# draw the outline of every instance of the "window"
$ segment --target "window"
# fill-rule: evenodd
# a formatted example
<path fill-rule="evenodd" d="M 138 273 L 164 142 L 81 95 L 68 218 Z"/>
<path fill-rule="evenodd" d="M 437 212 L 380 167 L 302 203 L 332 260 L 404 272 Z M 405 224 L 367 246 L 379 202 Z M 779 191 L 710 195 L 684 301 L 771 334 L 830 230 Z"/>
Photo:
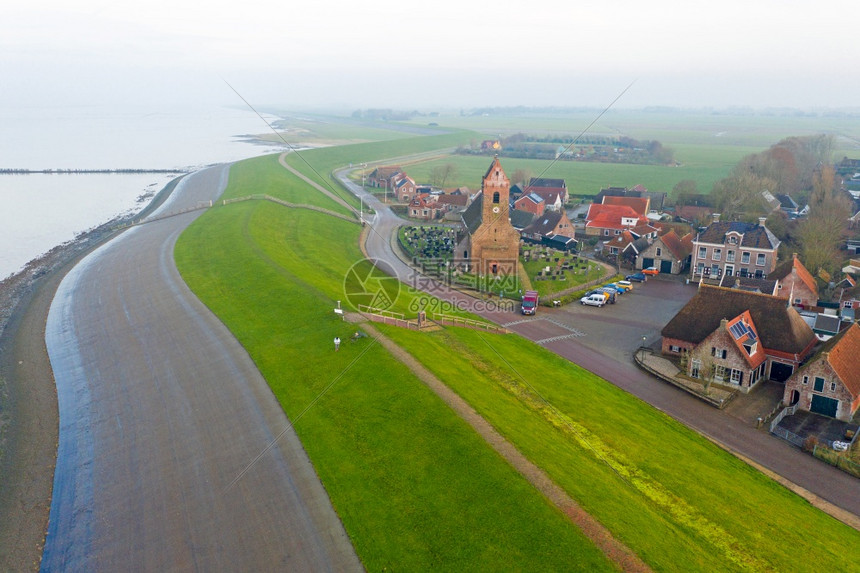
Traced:
<path fill-rule="evenodd" d="M 493 197 L 493 204 L 498 204 L 500 201 L 500 193 L 498 192 L 494 192 Z"/>
<path fill-rule="evenodd" d="M 750 252 L 742 252 L 741 257 L 741 263 L 744 264 L 748 264 L 750 261 Z"/>
<path fill-rule="evenodd" d="M 814 391 L 819 392 L 823 392 L 824 382 L 825 382 L 823 378 L 819 377 L 815 377 L 814 382 Z"/>
<path fill-rule="evenodd" d="M 670 351 L 675 353 L 679 353 L 680 351 L 680 347 L 675 345 L 670 345 Z"/>
<path fill-rule="evenodd" d="M 691 361 L 691 377 L 696 378 L 700 378 L 700 370 L 702 364 L 700 360 L 695 360 L 695 359 Z"/>
<path fill-rule="evenodd" d="M 764 266 L 765 264 L 766 259 L 766 255 L 763 253 L 758 253 L 756 259 L 756 265 L 759 266 Z"/>
<path fill-rule="evenodd" d="M 725 366 L 719 365 L 715 365 L 713 368 L 713 379 L 716 381 L 724 381 L 726 377 L 727 370 Z"/>
<path fill-rule="evenodd" d="M 620 235 L 621 231 L 617 229 L 614 231 L 615 235 Z"/>
<path fill-rule="evenodd" d="M 730 379 L 731 382 L 735 384 L 741 385 L 743 378 L 743 372 L 739 370 L 732 369 Z"/>
<path fill-rule="evenodd" d="M 852 308 L 852 301 L 848 300 L 849 301 L 843 301 L 843 308 Z"/>
<path fill-rule="evenodd" d="M 696 274 L 702 275 L 704 268 L 704 263 L 700 262 L 697 265 L 697 267 Z"/>
<path fill-rule="evenodd" d="M 726 261 L 729 262 L 734 262 L 735 260 L 735 251 L 730 249 L 727 253 Z"/>
<path fill-rule="evenodd" d="M 656 256 L 658 256 L 658 257 L 662 255 L 662 251 L 661 247 L 657 247 L 656 250 Z"/>
<path fill-rule="evenodd" d="M 729 244 L 734 245 L 736 245 L 738 241 L 738 240 L 737 236 L 730 236 L 728 239 Z"/>
<path fill-rule="evenodd" d="M 703 259 L 705 259 L 707 255 L 707 249 L 704 247 L 699 247 L 698 258 Z"/>
<path fill-rule="evenodd" d="M 794 305 L 797 306 L 801 305 L 802 301 L 803 300 L 799 298 L 795 298 L 797 299 L 794 299 Z"/>
<path fill-rule="evenodd" d="M 610 233 L 609 229 L 604 229 L 604 236 L 609 236 L 610 234 Z"/>
<path fill-rule="evenodd" d="M 830 390 L 833 391 L 837 390 L 836 389 L 836 385 L 835 382 L 832 382 L 830 386 Z"/>
<path fill-rule="evenodd" d="M 807 376 L 803 376 L 802 383 L 803 385 L 807 385 L 808 383 L 809 377 Z"/>
<path fill-rule="evenodd" d="M 718 261 L 721 260 L 721 254 L 722 250 L 718 248 L 714 248 L 712 256 L 712 260 Z"/>

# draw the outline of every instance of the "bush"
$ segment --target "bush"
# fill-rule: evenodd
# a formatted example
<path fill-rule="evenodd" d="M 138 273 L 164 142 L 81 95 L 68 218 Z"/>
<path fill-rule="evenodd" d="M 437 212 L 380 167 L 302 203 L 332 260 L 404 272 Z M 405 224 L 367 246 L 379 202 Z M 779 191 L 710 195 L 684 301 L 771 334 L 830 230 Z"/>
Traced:
<path fill-rule="evenodd" d="M 819 445 L 817 438 L 814 436 L 808 436 L 804 441 L 801 449 L 805 452 L 812 452 L 816 449 L 814 448 Z"/>

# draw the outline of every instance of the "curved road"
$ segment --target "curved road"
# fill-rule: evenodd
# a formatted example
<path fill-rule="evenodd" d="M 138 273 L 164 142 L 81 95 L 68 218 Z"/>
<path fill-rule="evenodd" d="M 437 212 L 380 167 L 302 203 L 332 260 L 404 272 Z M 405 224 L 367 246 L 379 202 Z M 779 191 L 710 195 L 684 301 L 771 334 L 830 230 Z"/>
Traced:
<path fill-rule="evenodd" d="M 108 571 L 131 570 L 185 571 L 288 570 L 345 571 L 362 569 L 345 531 L 285 415 L 246 352 L 220 322 L 190 292 L 178 274 L 171 255 L 178 235 L 200 212 L 191 212 L 134 227 L 89 255 L 66 276 L 58 290 L 48 317 L 46 341 L 57 384 L 60 418 L 60 436 L 49 527 L 42 563 L 42 570 Z M 225 187 L 229 166 L 216 166 L 185 177 L 160 213 L 176 212 L 218 197 Z"/>
<path fill-rule="evenodd" d="M 822 462 L 767 433 L 756 429 L 655 378 L 636 367 L 631 360 L 625 361 L 587 346 L 573 337 L 543 343 L 545 348 L 589 370 L 664 412 L 698 432 L 854 515 L 854 524 L 860 515 L 860 486 L 854 477 Z M 406 284 L 417 285 L 417 273 L 395 254 L 392 240 L 395 229 L 404 222 L 374 196 L 349 180 L 345 169 L 337 172 L 336 176 L 352 193 L 363 198 L 364 202 L 375 210 L 365 245 L 368 256 L 388 262 L 400 280 Z M 518 323 L 509 325 L 508 329 L 534 341 L 571 333 L 552 322 L 541 320 L 518 321 L 523 318 L 518 313 L 474 308 L 476 299 L 423 277 L 420 285 L 432 285 L 433 295 L 499 324 Z M 559 310 L 541 308 L 541 314 L 562 321 L 566 319 Z M 633 346 L 627 356 L 632 356 Z"/>

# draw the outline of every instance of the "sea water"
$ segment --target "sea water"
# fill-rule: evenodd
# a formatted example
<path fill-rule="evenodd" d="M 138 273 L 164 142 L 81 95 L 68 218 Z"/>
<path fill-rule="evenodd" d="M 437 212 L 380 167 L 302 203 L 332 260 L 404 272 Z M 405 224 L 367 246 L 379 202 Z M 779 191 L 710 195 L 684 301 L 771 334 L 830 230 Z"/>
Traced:
<path fill-rule="evenodd" d="M 55 170 L 193 170 L 212 164 L 232 161 L 280 151 L 283 147 L 252 142 L 254 134 L 272 134 L 267 122 L 278 118 L 265 115 L 263 120 L 250 109 L 215 106 L 174 107 L 139 106 L 119 107 L 84 106 L 80 107 L 58 107 L 0 108 L 0 169 Z M 176 175 L 159 173 L 109 174 L 0 174 L 0 279 L 20 270 L 26 263 L 78 234 L 123 214 L 139 210 Z"/>

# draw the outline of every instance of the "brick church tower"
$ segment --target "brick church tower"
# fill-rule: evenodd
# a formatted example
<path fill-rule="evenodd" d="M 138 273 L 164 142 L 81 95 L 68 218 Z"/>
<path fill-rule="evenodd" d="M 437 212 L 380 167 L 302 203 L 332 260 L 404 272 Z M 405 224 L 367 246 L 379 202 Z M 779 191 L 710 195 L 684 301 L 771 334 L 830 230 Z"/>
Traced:
<path fill-rule="evenodd" d="M 458 250 L 469 263 L 472 272 L 482 276 L 503 278 L 515 276 L 518 262 L 520 234 L 511 226 L 509 208 L 510 182 L 503 170 L 497 156 L 483 178 L 481 195 L 464 214 L 464 221 L 467 233 Z M 467 221 L 467 215 L 471 215 L 472 221 Z"/>

